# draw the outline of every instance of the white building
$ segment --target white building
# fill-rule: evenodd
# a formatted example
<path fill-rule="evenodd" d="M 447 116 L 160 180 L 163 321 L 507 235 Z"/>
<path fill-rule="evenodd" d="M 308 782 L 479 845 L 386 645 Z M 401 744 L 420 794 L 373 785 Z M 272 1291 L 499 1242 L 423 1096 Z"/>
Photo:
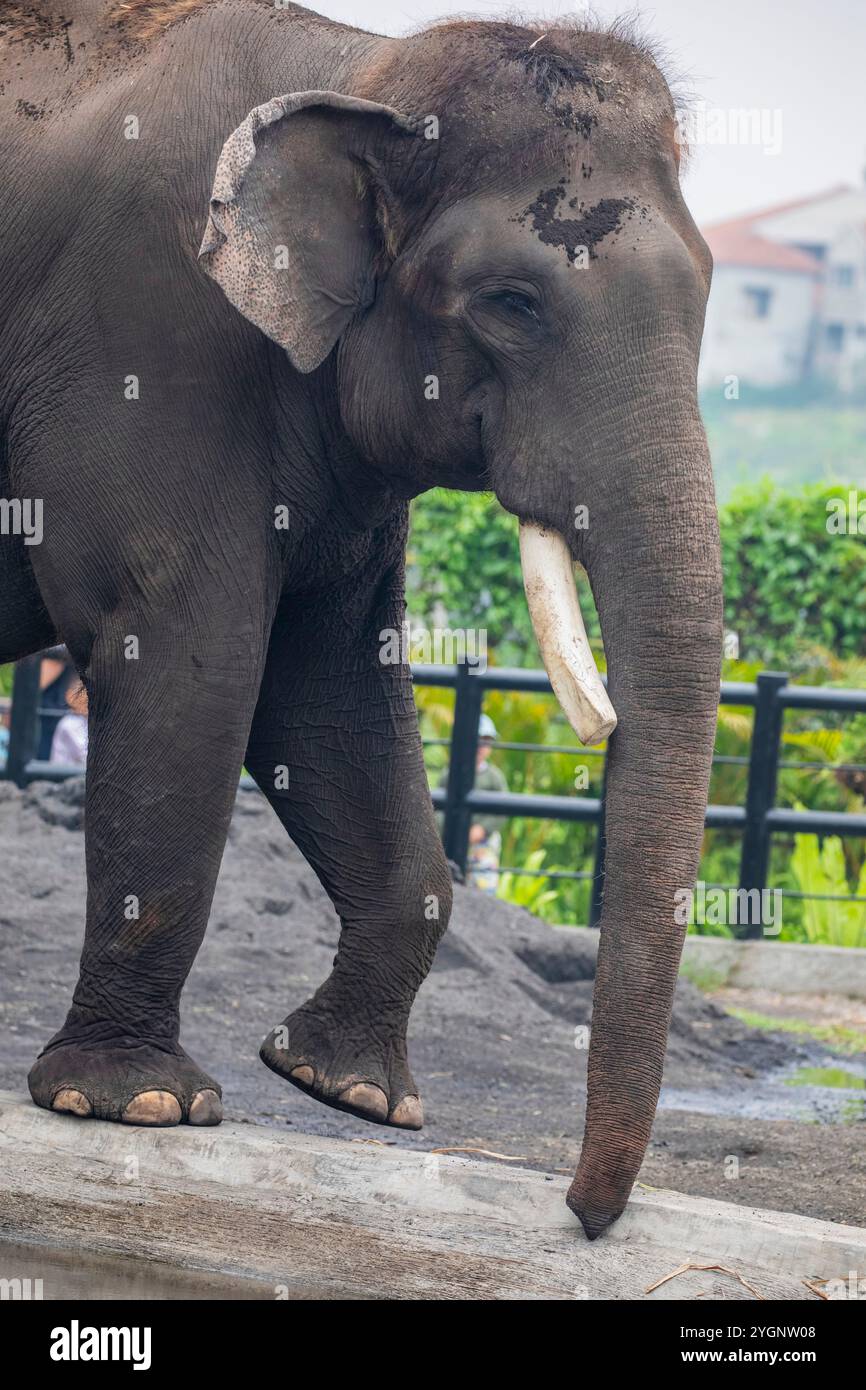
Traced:
<path fill-rule="evenodd" d="M 701 389 L 723 388 L 728 379 L 764 387 L 784 386 L 818 376 L 846 391 L 866 382 L 866 188 L 839 186 L 823 193 L 706 227 L 702 231 L 713 253 L 715 266 L 699 372 Z"/>

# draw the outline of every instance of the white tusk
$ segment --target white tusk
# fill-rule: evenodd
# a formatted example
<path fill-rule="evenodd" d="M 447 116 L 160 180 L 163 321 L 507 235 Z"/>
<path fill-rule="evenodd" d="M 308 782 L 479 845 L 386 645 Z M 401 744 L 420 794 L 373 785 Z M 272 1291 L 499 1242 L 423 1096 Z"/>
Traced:
<path fill-rule="evenodd" d="M 593 746 L 605 738 L 616 728 L 616 715 L 600 677 L 588 641 L 576 592 L 572 559 L 566 541 L 558 531 L 544 528 L 535 523 L 521 522 L 519 529 L 521 562 L 528 607 L 544 666 L 563 711 L 581 742 Z"/>

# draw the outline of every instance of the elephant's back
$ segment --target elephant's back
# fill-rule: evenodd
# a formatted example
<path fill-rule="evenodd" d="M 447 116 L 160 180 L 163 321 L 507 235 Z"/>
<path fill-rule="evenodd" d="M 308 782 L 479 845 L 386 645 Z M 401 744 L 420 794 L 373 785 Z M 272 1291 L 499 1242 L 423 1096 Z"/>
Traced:
<path fill-rule="evenodd" d="M 0 164 L 5 176 L 0 204 L 0 319 L 7 321 L 19 312 L 29 318 L 49 299 L 58 333 L 83 313 L 97 286 L 117 286 L 118 311 L 131 314 L 142 293 L 170 301 L 178 293 L 199 293 L 196 257 L 206 222 L 214 172 L 223 142 L 253 108 L 285 90 L 342 86 L 346 67 L 382 42 L 292 6 L 278 9 L 255 0 L 100 0 L 48 0 L 42 9 L 11 7 L 30 18 L 0 24 Z M 20 334 L 0 327 L 0 360 L 6 360 Z M 163 21 L 150 31 L 137 22 L 150 14 Z M 127 16 L 119 26 L 112 20 L 122 9 Z"/>
<path fill-rule="evenodd" d="M 112 4 L 109 0 L 48 0 L 40 7 L 12 4 L 0 15 L 0 148 L 7 187 L 16 209 L 28 205 L 27 189 L 36 187 L 51 165 L 53 151 L 68 160 L 78 142 L 85 146 L 87 128 L 106 90 L 127 78 L 147 57 L 124 44 L 111 22 Z"/>

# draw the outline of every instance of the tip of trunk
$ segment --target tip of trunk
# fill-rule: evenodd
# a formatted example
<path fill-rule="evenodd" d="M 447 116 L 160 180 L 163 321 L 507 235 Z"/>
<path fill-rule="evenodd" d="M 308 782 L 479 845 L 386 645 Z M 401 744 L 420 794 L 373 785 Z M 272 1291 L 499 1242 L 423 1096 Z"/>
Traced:
<path fill-rule="evenodd" d="M 595 1200 L 578 1185 L 576 1177 L 567 1194 L 566 1201 L 569 1208 L 578 1218 L 588 1240 L 593 1241 L 601 1235 L 615 1222 L 625 1209 L 627 1199 L 608 1205 Z"/>

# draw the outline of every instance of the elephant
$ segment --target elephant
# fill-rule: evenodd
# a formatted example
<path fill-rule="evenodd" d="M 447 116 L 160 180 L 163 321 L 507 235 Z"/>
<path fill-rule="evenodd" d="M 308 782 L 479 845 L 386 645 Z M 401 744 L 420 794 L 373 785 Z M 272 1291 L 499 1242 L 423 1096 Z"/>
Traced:
<path fill-rule="evenodd" d="M 453 888 L 433 817 L 409 669 L 382 659 L 382 634 L 402 625 L 408 503 L 432 486 L 487 492 L 519 520 L 527 600 L 551 684 L 580 740 L 609 740 L 605 875 L 583 1146 L 566 1201 L 592 1240 L 623 1212 L 650 1138 L 683 939 L 674 896 L 697 877 L 719 690 L 722 638 L 721 566 L 711 465 L 697 401 L 696 372 L 712 260 L 681 195 L 675 103 L 651 48 L 625 25 L 449 20 L 395 40 L 332 22 L 295 5 L 232 0 L 49 0 L 5 8 L 2 42 L 2 496 L 42 507 L 41 543 L 7 524 L 1 537 L 0 662 L 65 642 L 88 695 L 91 722 L 86 799 L 87 914 L 80 973 L 67 1018 L 36 1060 L 28 1081 L 35 1104 L 89 1118 L 139 1124 L 218 1124 L 221 1088 L 179 1045 L 179 998 L 204 934 L 241 770 L 245 766 L 330 895 L 342 925 L 331 976 L 264 1039 L 260 1057 L 276 1074 L 318 1101 L 380 1125 L 417 1130 L 424 1114 L 406 1050 L 409 1012 L 447 925 Z M 608 662 L 605 689 L 586 643 L 575 588 L 575 566 L 587 572 Z"/>

